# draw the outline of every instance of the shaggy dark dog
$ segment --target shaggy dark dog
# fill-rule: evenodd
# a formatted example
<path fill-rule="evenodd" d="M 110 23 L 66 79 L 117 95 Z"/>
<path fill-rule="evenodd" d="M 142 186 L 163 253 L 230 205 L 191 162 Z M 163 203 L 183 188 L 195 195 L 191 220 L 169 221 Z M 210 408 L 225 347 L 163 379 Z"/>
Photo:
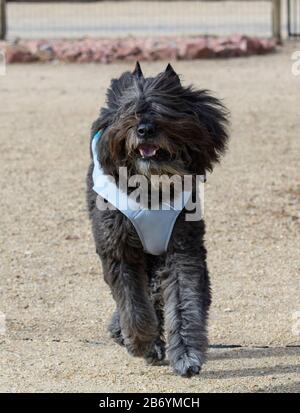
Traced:
<path fill-rule="evenodd" d="M 105 281 L 110 287 L 117 306 L 109 326 L 111 337 L 118 343 L 125 346 L 130 354 L 144 357 L 151 365 L 164 359 L 166 343 L 169 362 L 174 372 L 183 376 L 192 376 L 200 372 L 208 345 L 206 326 L 211 297 L 204 242 L 205 226 L 203 220 L 186 221 L 184 208 L 176 221 L 167 251 L 159 257 L 145 253 L 139 238 L 130 220 L 118 210 L 99 210 L 96 205 L 97 194 L 93 190 L 92 170 L 94 166 L 92 160 L 87 177 L 87 192 L 88 206 L 97 252 L 101 258 Z M 183 87 L 178 76 L 169 64 L 166 70 L 155 77 L 144 78 L 138 63 L 133 73 L 124 72 L 119 79 L 113 79 L 107 93 L 107 107 L 103 108 L 92 128 L 92 138 L 99 129 L 103 132 L 97 147 L 98 159 L 105 173 L 118 178 L 119 167 L 128 167 L 128 175 L 141 174 L 149 178 L 152 174 L 202 175 L 211 170 L 227 147 L 227 112 L 222 104 L 205 90 L 196 90 L 191 87 Z"/>

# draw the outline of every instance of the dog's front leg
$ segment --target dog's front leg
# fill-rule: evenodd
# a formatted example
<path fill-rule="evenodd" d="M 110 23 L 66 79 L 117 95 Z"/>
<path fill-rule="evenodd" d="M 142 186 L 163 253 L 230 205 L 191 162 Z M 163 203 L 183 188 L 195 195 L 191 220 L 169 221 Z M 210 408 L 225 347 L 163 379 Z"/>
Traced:
<path fill-rule="evenodd" d="M 118 311 L 121 331 L 124 343 L 129 353 L 135 356 L 146 356 L 148 352 L 152 347 L 158 333 L 158 322 L 154 308 L 147 291 L 147 276 L 142 265 L 129 263 L 124 261 L 117 262 L 113 259 L 109 266 L 105 265 L 105 280 L 110 286 L 114 298 L 116 302 Z"/>
<path fill-rule="evenodd" d="M 205 259 L 205 251 L 203 247 L 199 252 L 191 251 L 174 252 L 167 257 L 166 277 L 163 283 L 165 307 L 165 327 L 167 335 L 168 347 L 167 351 L 170 364 L 174 372 L 182 376 L 191 376 L 199 373 L 202 365 L 205 360 L 205 354 L 208 344 L 206 329 L 206 325 L 207 313 L 210 301 L 210 297 L 209 282 Z"/>

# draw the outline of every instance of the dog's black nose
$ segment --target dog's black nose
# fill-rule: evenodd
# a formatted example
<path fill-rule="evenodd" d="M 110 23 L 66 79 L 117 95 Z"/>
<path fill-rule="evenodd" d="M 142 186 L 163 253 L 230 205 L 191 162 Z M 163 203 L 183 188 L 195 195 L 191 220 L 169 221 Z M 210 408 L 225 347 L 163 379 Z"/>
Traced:
<path fill-rule="evenodd" d="M 138 136 L 141 138 L 146 138 L 151 137 L 154 135 L 155 131 L 155 126 L 153 123 L 149 122 L 143 122 L 139 124 L 137 130 Z"/>

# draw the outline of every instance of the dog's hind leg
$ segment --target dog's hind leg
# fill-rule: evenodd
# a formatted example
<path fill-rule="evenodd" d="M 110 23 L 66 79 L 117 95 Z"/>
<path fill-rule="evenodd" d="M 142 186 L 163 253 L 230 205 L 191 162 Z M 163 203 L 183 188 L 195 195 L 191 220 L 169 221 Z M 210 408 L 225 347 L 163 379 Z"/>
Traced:
<path fill-rule="evenodd" d="M 148 364 L 155 365 L 160 364 L 165 358 L 165 346 L 166 346 L 164 338 L 164 324 L 163 307 L 161 289 L 161 285 L 160 275 L 158 271 L 152 270 L 150 273 L 150 281 L 149 290 L 151 300 L 155 309 L 158 321 L 158 330 L 157 337 L 151 348 L 147 354 L 145 355 L 145 359 Z"/>
<path fill-rule="evenodd" d="M 120 316 L 118 310 L 116 309 L 113 314 L 110 322 L 108 326 L 108 330 L 110 334 L 110 337 L 118 344 L 122 346 L 124 346 L 124 340 L 121 329 L 120 322 Z"/>
<path fill-rule="evenodd" d="M 164 321 L 163 306 L 161 288 L 161 278 L 159 270 L 162 266 L 165 261 L 159 257 L 148 255 L 147 258 L 147 270 L 149 281 L 149 293 L 151 301 L 155 310 L 158 322 L 157 336 L 150 349 L 144 356 L 145 359 L 148 364 L 156 365 L 160 364 L 165 359 L 166 353 L 165 349 L 166 345 L 164 337 Z"/>

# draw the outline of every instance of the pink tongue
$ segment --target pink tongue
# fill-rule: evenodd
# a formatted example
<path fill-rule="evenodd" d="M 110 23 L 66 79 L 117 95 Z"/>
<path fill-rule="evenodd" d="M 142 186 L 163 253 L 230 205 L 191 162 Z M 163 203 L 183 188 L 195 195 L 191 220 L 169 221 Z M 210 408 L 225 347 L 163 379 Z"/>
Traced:
<path fill-rule="evenodd" d="M 139 151 L 142 157 L 151 157 L 155 155 L 157 150 L 157 147 L 149 145 L 144 145 L 139 147 Z"/>

